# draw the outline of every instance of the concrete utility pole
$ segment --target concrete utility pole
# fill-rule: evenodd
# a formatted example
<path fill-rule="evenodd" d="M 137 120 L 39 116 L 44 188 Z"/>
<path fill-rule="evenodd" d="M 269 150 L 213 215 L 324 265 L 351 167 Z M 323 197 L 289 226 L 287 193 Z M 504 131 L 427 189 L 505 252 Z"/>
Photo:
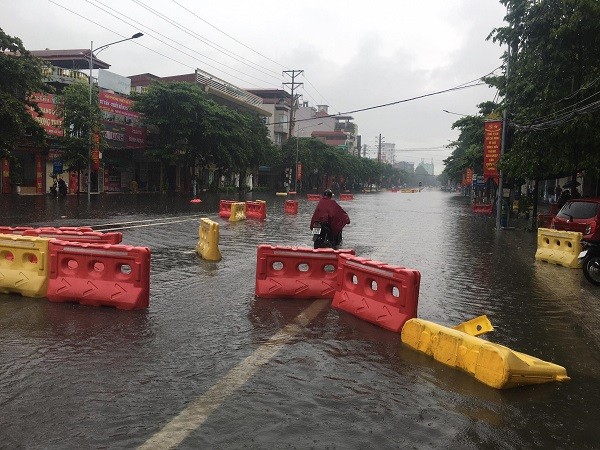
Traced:
<path fill-rule="evenodd" d="M 283 85 L 291 85 L 291 103 L 292 101 L 290 115 L 289 128 L 288 139 L 292 139 L 291 138 L 293 134 L 294 120 L 294 116 L 296 101 L 299 96 L 294 94 L 296 86 L 300 87 L 304 83 L 299 83 L 295 81 L 295 77 L 303 73 L 303 70 L 287 70 L 282 73 L 291 76 L 292 81 L 287 83 L 283 83 Z"/>
<path fill-rule="evenodd" d="M 377 159 L 378 163 L 381 163 L 381 157 L 382 145 L 383 139 L 381 134 L 379 134 L 378 139 L 378 148 Z"/>

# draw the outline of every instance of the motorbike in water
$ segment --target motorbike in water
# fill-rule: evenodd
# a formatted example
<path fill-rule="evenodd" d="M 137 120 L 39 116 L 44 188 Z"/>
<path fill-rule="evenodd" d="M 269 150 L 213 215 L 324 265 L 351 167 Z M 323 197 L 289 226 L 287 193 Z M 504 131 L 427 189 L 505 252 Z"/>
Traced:
<path fill-rule="evenodd" d="M 583 250 L 579 253 L 579 260 L 582 265 L 583 273 L 586 279 L 593 285 L 600 286 L 600 241 L 581 241 Z"/>
<path fill-rule="evenodd" d="M 312 225 L 312 233 L 313 237 L 314 249 L 323 248 L 332 248 L 336 250 L 340 247 L 342 240 L 341 231 L 336 237 L 333 233 L 329 224 L 328 223 L 314 222 Z"/>

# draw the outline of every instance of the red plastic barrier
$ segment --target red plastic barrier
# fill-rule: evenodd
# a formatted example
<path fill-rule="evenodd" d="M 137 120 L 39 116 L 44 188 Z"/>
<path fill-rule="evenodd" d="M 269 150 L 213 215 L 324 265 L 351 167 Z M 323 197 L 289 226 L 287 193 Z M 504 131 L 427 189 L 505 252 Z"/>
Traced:
<path fill-rule="evenodd" d="M 400 190 L 396 188 L 392 188 L 391 191 L 392 192 L 397 192 Z"/>
<path fill-rule="evenodd" d="M 44 227 L 36 228 L 27 226 L 25 227 L 10 227 L 0 226 L 0 234 L 12 234 L 23 235 L 24 230 L 25 231 L 37 229 L 50 230 L 71 231 L 90 232 L 95 231 L 90 227 Z"/>
<path fill-rule="evenodd" d="M 476 213 L 492 214 L 493 210 L 493 204 L 490 203 L 486 204 L 481 204 L 473 203 L 472 206 L 472 211 Z"/>
<path fill-rule="evenodd" d="M 312 201 L 319 201 L 321 199 L 321 195 L 319 194 L 307 194 L 307 200 Z"/>
<path fill-rule="evenodd" d="M 0 229 L 0 234 L 9 234 L 22 235 L 24 231 L 34 229 L 31 227 L 13 227 L 1 226 Z"/>
<path fill-rule="evenodd" d="M 284 213 L 289 214 L 297 214 L 298 212 L 298 201 L 294 200 L 286 200 L 284 207 Z"/>
<path fill-rule="evenodd" d="M 29 230 L 25 230 L 22 234 L 25 236 L 32 236 L 44 238 L 57 239 L 72 242 L 101 243 L 99 244 L 119 244 L 122 240 L 122 232 L 110 232 L 104 233 L 100 232 L 88 231 L 83 232 L 79 231 L 70 231 L 62 229 L 47 227 L 49 228 L 40 228 Z"/>
<path fill-rule="evenodd" d="M 232 200 L 220 200 L 219 207 L 219 217 L 227 219 L 231 216 L 231 205 L 235 202 Z"/>
<path fill-rule="evenodd" d="M 299 299 L 332 298 L 336 289 L 338 255 L 343 254 L 354 255 L 354 250 L 315 249 L 307 248 L 262 245 L 258 245 L 257 256 L 255 294 L 256 298 L 284 298 Z"/>
<path fill-rule="evenodd" d="M 353 200 L 353 194 L 351 193 L 341 193 L 340 196 L 340 200 L 342 201 L 349 200 Z"/>
<path fill-rule="evenodd" d="M 73 302 L 90 306 L 110 306 L 126 310 L 147 308 L 149 304 L 150 264 L 150 248 L 119 245 L 79 243 L 51 240 L 49 246 L 50 272 L 46 297 L 52 302 Z"/>
<path fill-rule="evenodd" d="M 266 201 L 246 201 L 246 218 L 250 218 L 254 219 L 265 220 L 267 215 L 266 206 Z"/>
<path fill-rule="evenodd" d="M 332 302 L 332 306 L 350 313 L 362 319 L 375 324 L 390 331 L 399 332 L 406 321 L 417 316 L 417 308 L 421 275 L 419 271 L 391 265 L 345 254 L 340 254 L 338 260 L 338 286 Z"/>

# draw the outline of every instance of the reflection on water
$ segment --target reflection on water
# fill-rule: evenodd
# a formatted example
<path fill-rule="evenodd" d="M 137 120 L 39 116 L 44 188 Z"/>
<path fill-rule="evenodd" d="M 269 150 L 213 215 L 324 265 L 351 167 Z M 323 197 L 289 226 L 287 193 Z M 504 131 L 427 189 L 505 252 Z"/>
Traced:
<path fill-rule="evenodd" d="M 598 291 L 587 286 L 580 271 L 534 261 L 536 235 L 519 229 L 496 233 L 493 218 L 474 215 L 466 198 L 447 193 L 426 191 L 414 194 L 388 193 L 358 194 L 353 201 L 340 202 L 353 221 L 344 231 L 344 247 L 356 249 L 356 255 L 418 270 L 422 273 L 418 315 L 448 327 L 485 313 L 496 329 L 486 339 L 566 367 L 572 381 L 499 391 L 488 388 L 467 375 L 402 346 L 398 335 L 327 307 L 231 397 L 226 399 L 179 448 L 281 447 L 302 448 L 426 447 L 441 448 L 593 448 L 600 440 L 595 413 L 600 396 L 596 386 L 600 373 L 598 354 Z M 231 223 L 218 217 L 219 198 L 239 199 L 231 195 L 202 195 L 202 204 L 189 204 L 190 198 L 161 195 L 97 195 L 88 206 L 87 197 L 0 196 L 3 213 L 1 225 L 85 225 L 122 231 L 124 244 L 147 246 L 152 249 L 150 309 L 128 312 L 0 295 L 0 433 L 5 437 L 2 446 L 48 448 L 135 447 L 145 441 L 294 318 L 312 302 L 253 299 L 257 244 L 311 246 L 309 221 L 316 204 L 299 197 L 299 214 L 284 215 L 285 197 L 255 193 L 242 199 L 267 201 L 267 220 Z M 201 216 L 219 222 L 222 262 L 203 261 L 194 253 Z"/>

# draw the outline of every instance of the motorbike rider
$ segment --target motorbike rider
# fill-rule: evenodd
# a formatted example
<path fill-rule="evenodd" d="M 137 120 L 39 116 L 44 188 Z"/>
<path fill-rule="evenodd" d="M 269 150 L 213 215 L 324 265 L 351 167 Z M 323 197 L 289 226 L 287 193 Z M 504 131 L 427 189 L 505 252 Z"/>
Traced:
<path fill-rule="evenodd" d="M 342 240 L 342 230 L 344 226 L 350 223 L 349 217 L 345 210 L 332 198 L 333 194 L 330 189 L 326 189 L 316 207 L 311 219 L 310 229 L 313 230 L 313 224 L 316 222 L 329 225 L 332 233 L 332 243 L 336 246 L 340 244 Z"/>

